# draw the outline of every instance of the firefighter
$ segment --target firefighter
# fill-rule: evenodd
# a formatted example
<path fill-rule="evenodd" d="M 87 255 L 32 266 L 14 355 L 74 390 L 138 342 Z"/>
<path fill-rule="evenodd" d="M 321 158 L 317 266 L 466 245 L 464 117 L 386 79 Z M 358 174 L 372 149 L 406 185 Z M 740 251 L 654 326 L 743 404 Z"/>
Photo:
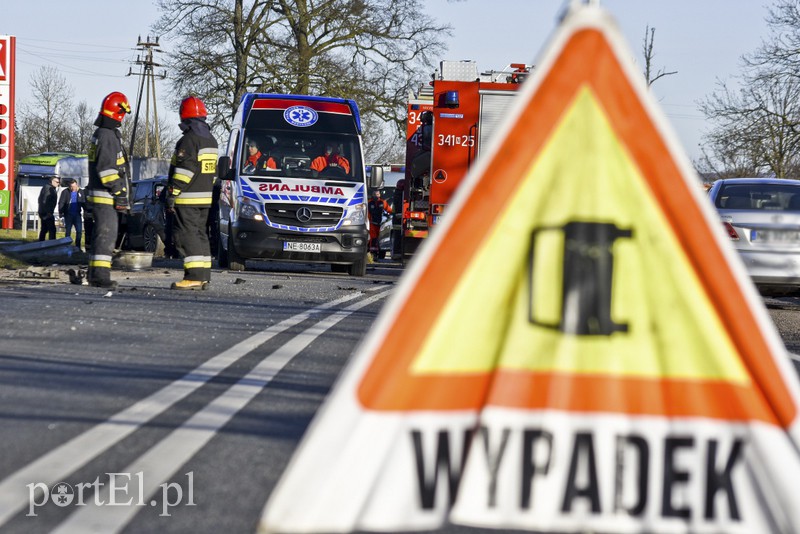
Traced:
<path fill-rule="evenodd" d="M 345 174 L 349 175 L 350 171 L 350 163 L 345 157 L 340 154 L 336 143 L 328 142 L 325 146 L 325 153 L 315 158 L 311 163 L 310 168 L 315 171 L 320 172 L 330 167 L 333 168 L 340 168 Z"/>
<path fill-rule="evenodd" d="M 379 253 L 379 248 L 378 239 L 384 213 L 392 214 L 392 210 L 387 201 L 381 198 L 381 194 L 379 190 L 373 191 L 373 197 L 368 203 L 368 210 L 370 221 L 370 250 L 374 253 Z"/>
<path fill-rule="evenodd" d="M 184 276 L 182 280 L 172 284 L 171 289 L 182 290 L 207 289 L 210 282 L 211 266 L 211 252 L 206 228 L 213 195 L 218 153 L 218 145 L 206 122 L 207 111 L 202 99 L 191 95 L 181 102 L 179 113 L 181 120 L 179 127 L 184 133 L 176 145 L 169 172 L 167 201 L 167 209 L 174 214 L 174 237 L 177 250 L 183 258 Z"/>
<path fill-rule="evenodd" d="M 129 212 L 128 185 L 128 159 L 122 146 L 120 128 L 124 116 L 132 111 L 127 98 L 122 92 L 112 92 L 103 99 L 100 112 L 94 124 L 97 128 L 92 137 L 88 151 L 89 181 L 86 200 L 92 211 L 94 220 L 88 275 L 88 285 L 114 290 L 117 286 L 116 282 L 111 280 L 111 269 L 112 255 L 117 238 L 119 223 L 119 213 Z"/>

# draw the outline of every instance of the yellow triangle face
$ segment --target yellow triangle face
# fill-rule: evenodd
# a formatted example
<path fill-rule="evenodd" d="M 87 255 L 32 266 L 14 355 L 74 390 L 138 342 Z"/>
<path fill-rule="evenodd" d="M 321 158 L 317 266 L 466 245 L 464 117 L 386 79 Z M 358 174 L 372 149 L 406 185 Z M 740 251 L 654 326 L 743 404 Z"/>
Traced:
<path fill-rule="evenodd" d="M 659 378 L 710 379 L 748 383 L 748 376 L 716 313 L 649 188 L 618 139 L 590 87 L 581 88 L 539 156 L 531 165 L 488 238 L 481 244 L 413 364 L 414 373 L 476 373 L 499 369 L 535 372 L 559 372 Z M 603 293 L 603 277 L 610 277 L 610 292 Z M 572 267 L 564 277 L 565 258 Z"/>
<path fill-rule="evenodd" d="M 421 255 L 412 279 L 391 312 L 392 328 L 383 327 L 364 375 L 359 379 L 358 402 L 373 410 L 462 410 L 495 407 L 634 414 L 674 417 L 690 416 L 734 420 L 758 419 L 787 425 L 797 411 L 775 363 L 774 332 L 765 332 L 764 321 L 741 286 L 745 275 L 731 268 L 711 208 L 704 205 L 693 174 L 678 158 L 633 71 L 623 68 L 612 45 L 597 28 L 585 28 L 572 34 L 542 77 L 522 93 L 496 149 L 488 151 L 459 192 L 445 221 Z"/>

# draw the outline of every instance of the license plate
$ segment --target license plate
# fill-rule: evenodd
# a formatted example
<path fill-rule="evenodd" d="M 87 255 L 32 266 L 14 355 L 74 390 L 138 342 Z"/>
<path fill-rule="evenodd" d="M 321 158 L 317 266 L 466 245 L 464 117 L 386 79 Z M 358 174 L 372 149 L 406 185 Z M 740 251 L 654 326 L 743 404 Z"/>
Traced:
<path fill-rule="evenodd" d="M 794 230 L 751 230 L 751 242 L 773 243 L 794 244 L 800 244 L 800 231 Z"/>
<path fill-rule="evenodd" d="M 321 253 L 321 243 L 290 242 L 283 242 L 283 250 L 286 251 L 298 252 L 315 253 Z"/>

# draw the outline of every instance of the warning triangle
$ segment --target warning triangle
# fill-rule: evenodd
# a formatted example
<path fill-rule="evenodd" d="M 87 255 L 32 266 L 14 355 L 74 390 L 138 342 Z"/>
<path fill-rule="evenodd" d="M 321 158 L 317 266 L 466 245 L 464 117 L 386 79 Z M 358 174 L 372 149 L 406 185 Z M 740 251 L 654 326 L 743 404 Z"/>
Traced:
<path fill-rule="evenodd" d="M 800 530 L 800 512 L 789 497 L 800 472 L 800 390 L 781 341 L 692 170 L 649 92 L 613 22 L 598 6 L 572 8 L 518 99 L 493 147 L 470 174 L 444 220 L 429 239 L 312 426 L 266 508 L 262 528 L 267 531 L 330 531 L 434 528 L 446 520 L 472 525 L 558 531 L 673 532 L 682 530 L 751 532 Z M 679 468 L 675 451 L 682 447 L 692 467 Z"/>
<path fill-rule="evenodd" d="M 696 178 L 683 174 L 647 108 L 641 102 L 603 33 L 589 27 L 575 34 L 488 164 L 482 179 L 473 180 L 472 193 L 453 217 L 394 320 L 399 327 L 389 330 L 359 388 L 359 398 L 369 410 L 459 410 L 491 405 L 536 408 L 552 406 L 565 409 L 779 421 L 786 428 L 797 412 L 773 359 L 763 357 L 772 351 L 733 272 L 698 200 Z M 568 381 L 581 395 L 566 392 L 556 406 L 552 395 Z M 654 397 L 652 387 L 663 393 Z"/>

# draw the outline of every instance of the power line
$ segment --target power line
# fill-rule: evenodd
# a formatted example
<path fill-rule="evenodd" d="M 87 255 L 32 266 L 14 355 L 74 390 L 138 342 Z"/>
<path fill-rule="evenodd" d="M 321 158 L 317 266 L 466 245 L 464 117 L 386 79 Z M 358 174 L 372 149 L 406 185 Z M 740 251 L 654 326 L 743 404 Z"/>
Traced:
<path fill-rule="evenodd" d="M 127 62 L 127 59 L 117 58 L 109 58 L 89 57 L 67 53 L 47 52 L 47 57 L 69 59 L 92 62 L 120 63 Z M 42 57 L 43 52 L 34 51 L 18 46 L 17 49 L 20 52 L 38 57 Z"/>
<path fill-rule="evenodd" d="M 72 74 L 91 76 L 118 77 L 123 77 L 120 75 L 111 75 L 107 73 L 103 73 L 92 71 L 69 65 L 67 65 L 59 61 L 54 61 L 47 57 L 41 55 L 28 52 L 28 54 L 45 61 L 47 63 L 55 66 L 61 71 L 68 72 Z M 17 63 L 29 64 L 42 67 L 46 65 L 29 62 L 17 58 Z"/>
<path fill-rule="evenodd" d="M 160 74 L 155 73 L 154 68 L 164 66 L 155 62 L 153 58 L 154 52 L 160 52 L 158 38 L 151 42 L 149 36 L 144 42 L 138 37 L 137 50 L 143 55 L 138 55 L 134 63 L 141 66 L 141 71 L 135 74 L 130 67 L 128 76 L 135 75 L 142 77 L 137 96 L 137 103 L 130 146 L 130 153 L 133 157 L 137 125 L 142 96 L 145 91 L 147 96 L 145 115 L 145 139 L 144 156 L 149 157 L 149 135 L 150 103 L 152 98 L 157 158 L 161 159 L 160 131 L 159 127 L 156 101 L 155 78 L 165 79 L 167 74 L 165 70 Z"/>
<path fill-rule="evenodd" d="M 49 40 L 43 39 L 29 38 L 20 35 L 16 35 L 17 41 L 17 45 L 18 47 L 21 41 L 27 44 L 29 42 L 40 42 L 58 44 L 67 44 L 85 47 L 104 48 L 104 49 L 120 51 L 129 51 L 132 49 L 128 47 L 120 47 L 96 44 L 92 43 L 83 43 L 71 41 Z"/>

